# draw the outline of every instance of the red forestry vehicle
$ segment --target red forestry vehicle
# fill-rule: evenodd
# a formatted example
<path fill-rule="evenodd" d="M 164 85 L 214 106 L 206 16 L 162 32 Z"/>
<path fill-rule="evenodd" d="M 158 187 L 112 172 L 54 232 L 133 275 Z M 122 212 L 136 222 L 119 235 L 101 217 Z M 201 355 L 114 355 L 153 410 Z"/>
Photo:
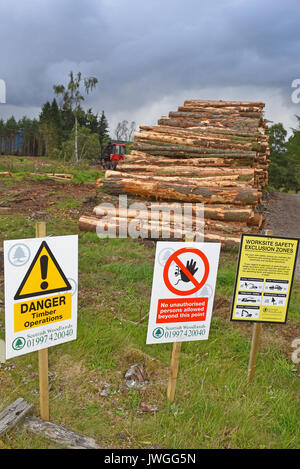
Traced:
<path fill-rule="evenodd" d="M 126 144 L 125 143 L 121 143 L 117 141 L 109 141 L 105 149 L 104 155 L 101 159 L 101 163 L 104 169 L 110 169 L 115 170 L 117 166 L 118 162 L 125 159 L 126 148 Z"/>

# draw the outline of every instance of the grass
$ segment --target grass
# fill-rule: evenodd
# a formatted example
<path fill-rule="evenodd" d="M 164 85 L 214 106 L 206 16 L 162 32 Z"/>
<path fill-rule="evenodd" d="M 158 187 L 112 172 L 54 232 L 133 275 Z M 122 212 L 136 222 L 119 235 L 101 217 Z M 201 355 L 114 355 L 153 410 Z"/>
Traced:
<path fill-rule="evenodd" d="M 73 174 L 73 183 L 92 183 L 94 184 L 97 179 L 103 176 L 104 172 L 94 168 L 86 162 L 82 162 L 76 166 L 70 163 L 57 160 L 53 160 L 46 158 L 4 156 L 0 156 L 0 171 L 7 171 L 11 172 L 11 177 L 0 178 L 1 182 L 6 185 L 10 185 L 29 177 L 33 180 L 38 181 L 48 178 L 46 173 L 64 173 Z M 45 173 L 45 175 L 41 174 L 28 174 L 31 173 Z"/>
<path fill-rule="evenodd" d="M 132 239 L 100 239 L 93 233 L 78 232 L 77 219 L 60 215 L 77 205 L 76 201 L 67 197 L 56 204 L 47 223 L 47 234 L 52 235 L 79 234 L 79 291 L 78 336 L 76 340 L 49 349 L 50 407 L 51 421 L 96 439 L 100 444 L 112 448 L 148 448 L 155 446 L 166 448 L 300 448 L 299 412 L 300 396 L 299 370 L 279 346 L 283 326 L 264 327 L 255 378 L 251 386 L 246 381 L 251 338 L 251 329 L 228 321 L 237 260 L 237 252 L 222 253 L 217 280 L 217 293 L 209 341 L 183 342 L 175 403 L 171 405 L 165 400 L 172 344 L 146 345 L 147 320 L 137 323 L 149 311 L 155 249 Z M 0 366 L 0 412 L 20 396 L 35 405 L 35 415 L 39 416 L 38 365 L 36 352 L 7 361 Z M 35 223 L 25 215 L 7 215 L 0 217 L 1 240 L 34 237 Z M 54 443 L 43 437 L 37 437 L 19 427 L 2 437 L 0 447 L 23 448 L 57 448 Z M 131 389 L 126 386 L 124 376 L 129 367 L 136 363 L 143 367 L 150 384 Z M 290 323 L 297 327 L 300 323 L 300 285 L 295 283 L 289 315 Z M 0 302 L 0 338 L 4 339 L 4 309 Z M 158 412 L 142 412 L 142 404 L 158 406 Z M 109 385 L 109 392 L 106 397 L 100 396 L 105 382 Z M 3 300 L 3 274 L 0 278 L 0 300 Z M 0 193 L 7 196 L 4 184 Z"/>

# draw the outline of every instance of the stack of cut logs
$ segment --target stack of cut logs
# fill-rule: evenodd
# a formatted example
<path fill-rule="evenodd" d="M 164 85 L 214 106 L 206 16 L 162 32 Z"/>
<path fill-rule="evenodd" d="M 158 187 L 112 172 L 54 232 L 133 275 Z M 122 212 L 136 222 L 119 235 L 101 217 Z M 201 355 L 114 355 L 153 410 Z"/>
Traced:
<path fill-rule="evenodd" d="M 162 117 L 156 126 L 140 126 L 140 130 L 136 133 L 130 154 L 126 156 L 124 161 L 119 162 L 117 171 L 106 171 L 105 178 L 97 181 L 107 194 L 128 194 L 156 201 L 184 203 L 204 203 L 205 239 L 219 241 L 223 244 L 239 244 L 241 232 L 259 231 L 263 219 L 257 208 L 262 198 L 262 189 L 268 180 L 269 149 L 268 138 L 265 134 L 266 124 L 263 118 L 263 102 L 194 101 L 187 101 L 174 112 L 170 112 L 168 117 Z M 109 213 L 99 213 L 93 217 L 81 217 L 79 227 L 83 229 L 95 229 L 95 225 L 104 216 L 108 229 L 110 224 Z M 121 222 L 123 213 L 119 213 L 110 223 L 115 225 Z"/>

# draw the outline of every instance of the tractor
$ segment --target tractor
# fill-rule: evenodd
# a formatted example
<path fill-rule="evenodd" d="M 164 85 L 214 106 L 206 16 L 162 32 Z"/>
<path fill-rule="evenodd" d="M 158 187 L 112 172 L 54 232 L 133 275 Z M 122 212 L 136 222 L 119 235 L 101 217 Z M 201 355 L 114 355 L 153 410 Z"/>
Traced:
<path fill-rule="evenodd" d="M 105 149 L 105 151 L 103 157 L 101 157 L 100 161 L 104 169 L 107 169 L 116 170 L 118 162 L 125 159 L 126 148 L 126 144 L 125 143 L 121 143 L 117 141 L 113 142 L 114 141 L 109 141 Z"/>

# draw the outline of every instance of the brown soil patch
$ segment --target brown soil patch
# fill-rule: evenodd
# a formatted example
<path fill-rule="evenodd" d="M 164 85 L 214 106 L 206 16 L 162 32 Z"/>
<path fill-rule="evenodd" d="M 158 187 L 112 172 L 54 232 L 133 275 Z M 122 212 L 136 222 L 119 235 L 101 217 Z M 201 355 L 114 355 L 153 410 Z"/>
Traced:
<path fill-rule="evenodd" d="M 97 203 L 96 194 L 96 189 L 94 184 L 89 184 L 66 182 L 62 182 L 49 179 L 41 181 L 25 180 L 12 186 L 0 185 L 0 215 L 5 214 L 9 215 L 14 214 L 18 214 L 26 216 L 41 215 L 58 202 L 62 202 L 67 198 L 72 198 L 78 202 L 78 208 L 74 208 L 70 209 L 70 213 L 77 217 L 85 211 L 88 215 Z"/>

